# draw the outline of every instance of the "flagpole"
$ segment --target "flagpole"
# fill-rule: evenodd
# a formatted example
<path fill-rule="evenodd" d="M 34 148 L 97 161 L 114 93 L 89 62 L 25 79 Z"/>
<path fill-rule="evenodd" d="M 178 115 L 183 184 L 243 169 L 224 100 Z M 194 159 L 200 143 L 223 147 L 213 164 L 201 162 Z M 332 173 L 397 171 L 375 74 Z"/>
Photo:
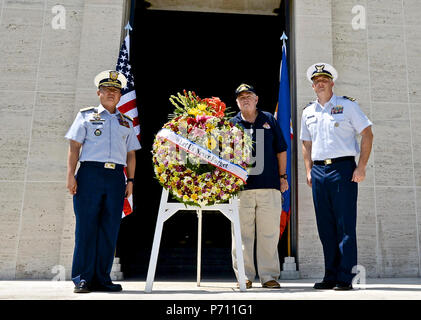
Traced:
<path fill-rule="evenodd" d="M 125 27 L 124 29 L 126 30 L 126 36 L 123 40 L 124 43 L 125 39 L 129 34 L 129 33 L 132 29 L 131 24 L 130 26 L 130 22 L 128 22 Z M 117 257 L 116 253 L 117 249 L 116 247 L 114 254 L 115 259 Z M 123 218 L 124 216 L 124 210 L 123 212 Z M 115 264 L 115 261 L 113 261 L 113 264 Z M 125 173 L 125 178 L 127 178 L 126 175 Z"/>
<path fill-rule="evenodd" d="M 286 46 L 286 40 L 288 40 L 288 38 L 285 33 L 284 31 L 280 39 L 283 41 L 283 47 Z"/>
<path fill-rule="evenodd" d="M 287 226 L 287 243 L 288 257 L 292 256 L 291 255 L 291 247 L 290 230 L 290 219 L 288 219 Z M 288 38 L 285 33 L 284 31 L 280 39 L 280 41 L 281 39 L 283 44 L 282 47 L 282 51 L 285 47 L 286 49 L 286 40 L 288 40 Z M 281 62 L 284 63 L 284 61 Z M 290 186 L 289 186 L 290 188 L 292 187 Z"/>
<path fill-rule="evenodd" d="M 292 153 L 292 142 L 294 134 L 292 130 L 291 105 L 290 94 L 290 85 L 288 71 L 286 40 L 289 40 L 284 31 L 281 37 L 282 43 L 282 61 L 281 65 L 280 88 L 278 100 L 278 104 L 282 113 L 282 117 L 281 128 L 288 145 L 287 154 L 287 170 L 289 189 L 287 192 L 285 200 L 286 202 L 282 209 L 286 216 L 287 222 L 286 221 L 287 235 L 287 252 L 288 256 L 284 258 L 283 269 L 280 275 L 282 279 L 299 279 L 299 273 L 296 268 L 295 257 L 291 256 L 292 252 L 291 247 L 292 243 L 291 232 L 291 201 L 292 179 L 291 175 Z"/>
<path fill-rule="evenodd" d="M 132 29 L 131 25 L 130 27 L 130 22 L 128 22 L 125 27 L 124 29 L 126 30 L 126 38 L 129 34 L 129 33 Z M 114 257 L 117 257 L 116 253 L 117 249 L 117 247 L 115 250 Z M 125 39 L 122 40 L 125 41 Z"/>
<path fill-rule="evenodd" d="M 288 248 L 288 257 L 292 256 L 291 255 L 291 248 L 290 233 L 290 218 L 287 224 L 287 232 Z"/>
<path fill-rule="evenodd" d="M 125 27 L 124 29 L 126 30 L 126 38 L 129 34 L 129 32 L 133 30 L 130 24 L 130 22 L 128 22 Z"/>

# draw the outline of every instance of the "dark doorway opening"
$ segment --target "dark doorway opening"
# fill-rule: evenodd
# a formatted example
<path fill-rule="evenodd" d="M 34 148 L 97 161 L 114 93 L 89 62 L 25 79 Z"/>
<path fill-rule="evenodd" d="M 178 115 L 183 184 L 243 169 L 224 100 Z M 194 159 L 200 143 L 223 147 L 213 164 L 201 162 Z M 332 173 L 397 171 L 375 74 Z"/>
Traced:
<path fill-rule="evenodd" d="M 282 4 L 277 16 L 148 10 L 136 7 L 131 38 L 131 59 L 135 81 L 141 130 L 142 149 L 137 152 L 137 164 L 134 193 L 134 212 L 122 220 L 116 254 L 121 258 L 122 270 L 126 279 L 146 279 L 147 272 L 162 189 L 154 177 L 151 149 L 155 135 L 168 120 L 168 115 L 174 111 L 168 97 L 184 89 L 194 91 L 202 98 L 214 96 L 220 97 L 233 111 L 237 112 L 234 89 L 243 82 L 252 84 L 258 92 L 260 109 L 273 113 L 277 102 L 279 86 L 279 71 L 281 56 L 281 44 L 280 37 L 287 26 L 285 5 Z M 194 279 L 196 275 L 197 219 L 195 212 L 183 211 L 176 214 L 165 223 L 163 231 L 155 279 Z M 203 211 L 202 255 L 202 279 L 234 278 L 231 257 L 231 224 L 220 212 Z M 280 262 L 287 254 L 287 240 L 285 231 L 279 244 Z"/>

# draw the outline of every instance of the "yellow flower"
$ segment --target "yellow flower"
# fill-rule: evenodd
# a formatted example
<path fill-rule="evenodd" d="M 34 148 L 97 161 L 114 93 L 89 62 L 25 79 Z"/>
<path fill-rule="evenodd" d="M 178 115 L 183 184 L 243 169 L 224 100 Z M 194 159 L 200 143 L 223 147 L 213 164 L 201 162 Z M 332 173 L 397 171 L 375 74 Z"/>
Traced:
<path fill-rule="evenodd" d="M 189 199 L 190 198 L 186 195 L 183 195 L 183 201 L 188 201 Z"/>
<path fill-rule="evenodd" d="M 162 164 L 160 164 L 158 168 L 157 166 L 157 172 L 160 174 L 161 173 L 165 170 L 165 166 Z"/>
<path fill-rule="evenodd" d="M 206 123 L 206 131 L 209 133 L 216 128 L 215 127 L 212 123 L 207 122 L 209 123 Z"/>
<path fill-rule="evenodd" d="M 195 202 L 197 200 L 198 196 L 198 195 L 194 193 L 194 194 L 191 195 L 191 200 L 192 198 Z"/>
<path fill-rule="evenodd" d="M 188 110 L 188 114 L 195 116 L 201 113 L 199 109 L 195 108 L 192 108 Z"/>
<path fill-rule="evenodd" d="M 207 107 L 206 104 L 198 104 L 197 107 L 200 111 L 205 111 Z"/>
<path fill-rule="evenodd" d="M 208 149 L 212 150 L 216 147 L 217 143 L 215 139 L 213 137 L 209 139 L 208 140 L 207 145 Z"/>

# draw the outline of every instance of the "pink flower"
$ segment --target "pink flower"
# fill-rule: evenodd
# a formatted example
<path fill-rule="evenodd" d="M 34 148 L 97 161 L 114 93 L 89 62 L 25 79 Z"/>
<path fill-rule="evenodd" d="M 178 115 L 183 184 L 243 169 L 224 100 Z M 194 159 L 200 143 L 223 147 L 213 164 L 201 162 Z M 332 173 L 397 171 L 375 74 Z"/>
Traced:
<path fill-rule="evenodd" d="M 209 119 L 213 117 L 211 116 L 201 115 L 197 115 L 199 116 L 196 116 L 196 121 L 199 122 L 205 122 Z"/>
<path fill-rule="evenodd" d="M 201 137 L 205 135 L 206 135 L 206 131 L 196 127 L 190 132 L 190 134 L 192 137 L 193 138 L 197 137 Z"/>

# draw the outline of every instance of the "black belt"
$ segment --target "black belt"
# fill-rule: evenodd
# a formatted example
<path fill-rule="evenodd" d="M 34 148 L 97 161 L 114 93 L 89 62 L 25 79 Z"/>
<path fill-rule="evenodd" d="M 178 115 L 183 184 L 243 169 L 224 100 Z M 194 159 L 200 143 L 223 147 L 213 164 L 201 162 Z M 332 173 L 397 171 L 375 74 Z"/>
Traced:
<path fill-rule="evenodd" d="M 125 165 L 113 163 L 107 162 L 86 161 L 83 161 L 82 163 L 81 161 L 81 166 L 93 166 L 107 169 L 116 170 L 123 170 L 124 166 Z"/>
<path fill-rule="evenodd" d="M 355 161 L 355 157 L 353 156 L 344 156 L 346 157 L 341 157 L 330 159 L 321 160 L 317 160 L 313 161 L 313 164 L 318 165 L 329 165 L 337 162 L 348 161 Z"/>

